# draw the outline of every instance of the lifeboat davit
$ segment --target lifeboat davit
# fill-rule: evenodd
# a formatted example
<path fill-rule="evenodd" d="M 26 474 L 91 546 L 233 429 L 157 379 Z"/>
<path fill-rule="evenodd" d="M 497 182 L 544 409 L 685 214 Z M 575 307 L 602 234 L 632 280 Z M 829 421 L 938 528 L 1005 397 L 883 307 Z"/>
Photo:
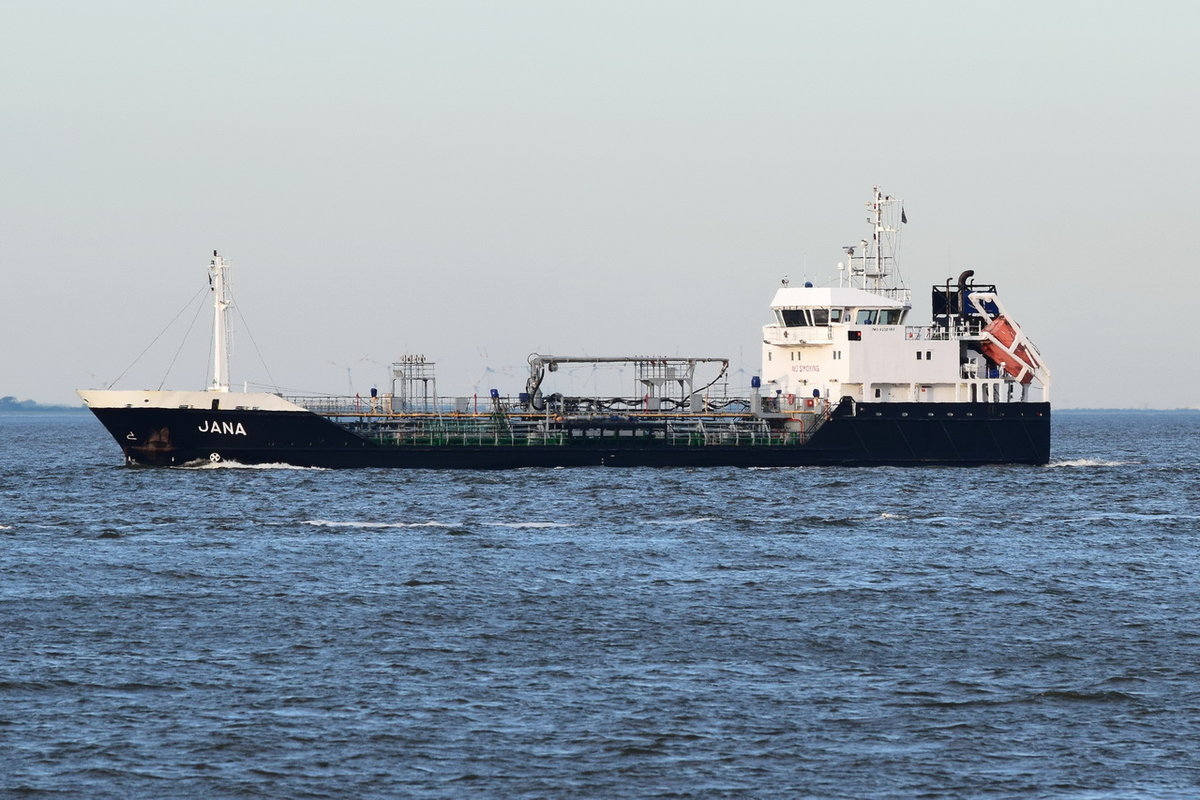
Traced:
<path fill-rule="evenodd" d="M 978 347 L 985 357 L 1023 384 L 1029 384 L 1038 365 L 1037 361 L 1022 342 L 1018 327 L 1005 316 L 998 316 L 983 329 L 984 338 Z"/>

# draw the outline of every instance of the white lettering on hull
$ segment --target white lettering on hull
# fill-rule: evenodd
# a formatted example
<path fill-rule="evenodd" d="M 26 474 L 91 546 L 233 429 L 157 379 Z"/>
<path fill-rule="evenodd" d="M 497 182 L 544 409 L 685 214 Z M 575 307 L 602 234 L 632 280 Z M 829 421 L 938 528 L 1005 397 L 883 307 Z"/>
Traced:
<path fill-rule="evenodd" d="M 211 420 L 204 420 L 198 428 L 199 432 L 217 434 L 246 436 L 247 432 L 241 422 L 236 422 Z"/>

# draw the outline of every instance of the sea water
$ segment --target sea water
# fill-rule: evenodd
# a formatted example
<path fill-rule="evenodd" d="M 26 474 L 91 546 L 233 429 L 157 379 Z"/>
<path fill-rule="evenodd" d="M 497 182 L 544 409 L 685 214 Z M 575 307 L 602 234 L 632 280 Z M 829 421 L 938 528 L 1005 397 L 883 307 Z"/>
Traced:
<path fill-rule="evenodd" d="M 0 414 L 0 794 L 30 798 L 763 797 L 842 798 L 1193 798 L 1200 790 L 1200 413 L 1056 413 L 1052 464 L 1046 467 L 524 470 L 496 473 L 268 468 L 145 469 L 124 467 L 119 450 L 90 414 Z"/>

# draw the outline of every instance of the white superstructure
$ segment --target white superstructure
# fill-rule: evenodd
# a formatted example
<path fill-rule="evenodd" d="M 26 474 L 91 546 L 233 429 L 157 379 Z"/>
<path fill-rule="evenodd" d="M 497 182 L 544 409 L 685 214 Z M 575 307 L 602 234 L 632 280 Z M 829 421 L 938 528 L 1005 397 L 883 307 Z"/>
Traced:
<path fill-rule="evenodd" d="M 957 282 L 933 287 L 934 307 L 932 325 L 910 326 L 911 294 L 897 275 L 894 255 L 899 234 L 897 223 L 907 222 L 901 202 L 875 188 L 869 206 L 872 237 L 845 249 L 849 264 L 838 264 L 842 287 L 790 286 L 786 278 L 770 303 L 775 320 L 763 328 L 762 377 L 764 394 L 777 397 L 781 410 L 820 398 L 835 402 L 847 397 L 859 402 L 1025 402 L 1049 399 L 1050 373 L 1041 355 L 999 303 L 994 286 L 981 287 L 967 282 L 972 272 L 964 272 Z"/>

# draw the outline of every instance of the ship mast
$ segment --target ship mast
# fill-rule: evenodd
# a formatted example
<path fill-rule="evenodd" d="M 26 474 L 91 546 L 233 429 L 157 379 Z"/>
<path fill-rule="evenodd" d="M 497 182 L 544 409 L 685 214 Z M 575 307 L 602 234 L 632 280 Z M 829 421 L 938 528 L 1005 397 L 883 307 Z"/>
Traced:
<path fill-rule="evenodd" d="M 905 221 L 901 200 L 883 193 L 878 186 L 874 186 L 872 200 L 866 204 L 871 213 L 866 220 L 872 225 L 872 239 L 862 239 L 858 246 L 843 248 L 849 257 L 848 286 L 887 295 L 894 290 L 905 291 L 903 282 L 896 270 L 894 280 L 890 280 L 896 267 L 895 256 L 899 231 L 895 224 Z M 895 210 L 898 206 L 900 220 Z"/>
<path fill-rule="evenodd" d="M 213 376 L 209 391 L 226 392 L 230 391 L 228 370 L 230 347 L 228 332 L 228 309 L 230 304 L 227 289 L 227 278 L 228 262 L 214 250 L 209 270 L 209 279 L 214 298 L 213 351 Z"/>

